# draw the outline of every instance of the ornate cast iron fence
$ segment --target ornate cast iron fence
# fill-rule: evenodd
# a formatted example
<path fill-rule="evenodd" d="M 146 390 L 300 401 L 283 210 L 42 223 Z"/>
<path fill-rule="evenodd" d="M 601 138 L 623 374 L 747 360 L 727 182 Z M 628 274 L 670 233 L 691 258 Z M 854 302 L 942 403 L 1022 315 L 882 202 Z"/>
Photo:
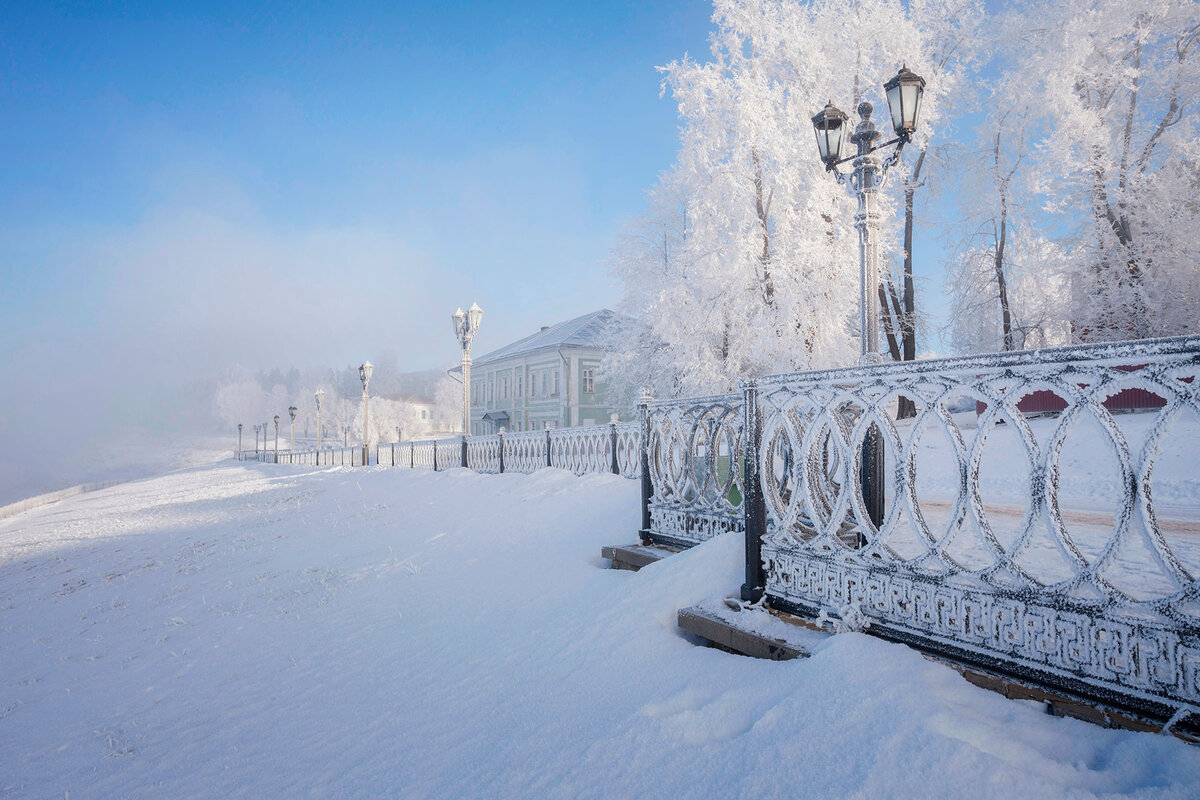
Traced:
<path fill-rule="evenodd" d="M 434 441 L 411 442 L 412 452 L 412 457 L 411 466 L 417 468 L 436 469 L 436 447 Z"/>
<path fill-rule="evenodd" d="M 435 440 L 436 458 L 436 469 L 441 470 L 464 466 L 463 447 L 463 440 L 460 436 L 450 440 Z"/>
<path fill-rule="evenodd" d="M 1011 675 L 1168 716 L 1180 707 L 1200 712 L 1200 527 L 1196 515 L 1195 454 L 1200 447 L 1200 336 L 779 375 L 748 383 L 746 480 L 762 489 L 747 501 L 747 600 L 766 594 L 771 605 L 808 614 L 829 613 L 864 622 L 875 633 Z M 690 420 L 700 418 L 672 407 L 651 411 L 656 419 L 652 459 L 685 509 L 709 510 L 712 492 L 690 499 L 684 445 Z M 883 440 L 885 512 L 878 528 L 867 517 L 860 473 L 864 439 L 873 427 Z M 1056 416 L 1030 420 L 1017 405 L 1035 392 L 1053 392 L 1064 406 Z M 1148 393 L 1147 414 L 1115 416 L 1105 402 L 1131 390 Z M 917 417 L 896 422 L 894 401 L 901 396 L 915 400 Z M 1168 504 L 1190 501 L 1191 508 L 1179 513 Z"/>
<path fill-rule="evenodd" d="M 503 471 L 502 450 L 502 434 L 493 434 L 484 436 L 468 437 L 467 442 L 467 466 L 474 471 L 484 473 L 498 473 Z"/>
<path fill-rule="evenodd" d="M 654 402 L 642 407 L 645 440 L 648 444 L 643 455 L 643 540 L 687 548 L 728 531 L 743 531 L 743 398 L 740 393 L 703 398 Z"/>
<path fill-rule="evenodd" d="M 547 465 L 547 434 L 543 431 L 526 431 L 528 432 L 507 433 L 503 434 L 503 463 L 505 472 L 530 473 Z"/>

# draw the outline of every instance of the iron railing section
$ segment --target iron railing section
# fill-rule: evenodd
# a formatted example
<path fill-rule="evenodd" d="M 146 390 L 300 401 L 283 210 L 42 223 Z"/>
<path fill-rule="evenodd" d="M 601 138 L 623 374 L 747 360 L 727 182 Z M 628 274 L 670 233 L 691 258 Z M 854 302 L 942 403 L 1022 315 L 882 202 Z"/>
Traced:
<path fill-rule="evenodd" d="M 522 431 L 524 432 L 505 433 L 503 437 L 503 459 L 505 472 L 530 473 L 547 466 L 547 445 L 548 437 L 546 431 Z"/>
<path fill-rule="evenodd" d="M 685 547 L 695 545 L 726 532 L 745 530 L 742 510 L 743 398 L 742 394 L 728 394 L 702 398 L 652 402 L 646 410 L 649 435 L 647 461 L 650 472 L 651 495 L 646 499 L 650 524 L 642 536 L 651 541 Z"/>
<path fill-rule="evenodd" d="M 548 431 L 548 445 L 550 449 L 549 465 L 568 470 L 578 475 L 602 472 L 612 472 L 612 430 L 610 425 L 594 425 L 588 426 L 553 429 Z"/>
<path fill-rule="evenodd" d="M 889 364 L 766 377 L 757 382 L 756 410 L 762 425 L 756 465 L 766 511 L 760 542 L 765 589 L 771 604 L 812 614 L 826 612 L 869 625 L 872 631 L 996 670 L 1164 714 L 1181 707 L 1200 712 L 1200 551 L 1194 516 L 1171 528 L 1155 504 L 1156 485 L 1166 493 L 1178 476 L 1156 473 L 1156 462 L 1168 444 L 1173 452 L 1194 452 L 1200 419 L 1200 336 Z M 685 441 L 690 415 L 656 405 L 655 462 L 671 497 L 707 509 L 689 497 Z M 862 486 L 863 443 L 872 429 L 884 448 L 884 515 L 878 528 L 868 519 Z M 1104 404 L 1123 390 L 1142 390 L 1164 401 L 1162 407 L 1119 420 Z M 1056 416 L 1030 421 L 1017 404 L 1034 392 L 1053 392 L 1067 404 Z M 1078 499 L 1080 476 L 1106 472 L 1113 478 L 1102 486 L 1112 512 L 1096 513 L 1104 498 Z M 900 396 L 915 401 L 917 417 L 897 423 L 894 404 Z M 1020 495 L 1016 508 L 995 501 L 1015 486 Z M 942 471 L 941 498 L 929 475 Z M 993 476 L 1018 475 L 1005 489 Z"/>
<path fill-rule="evenodd" d="M 617 472 L 625 478 L 639 478 L 641 473 L 641 430 L 638 422 L 626 422 L 613 425 L 615 433 Z"/>
<path fill-rule="evenodd" d="M 458 437 L 450 439 L 444 439 L 436 440 L 437 459 L 436 463 L 438 471 L 463 466 L 462 449 L 463 438 Z"/>
<path fill-rule="evenodd" d="M 412 465 L 414 468 L 435 469 L 436 442 L 431 440 L 412 443 Z"/>
<path fill-rule="evenodd" d="M 500 473 L 502 463 L 502 434 L 492 434 L 482 436 L 468 437 L 467 446 L 468 467 L 476 472 L 487 473 Z"/>

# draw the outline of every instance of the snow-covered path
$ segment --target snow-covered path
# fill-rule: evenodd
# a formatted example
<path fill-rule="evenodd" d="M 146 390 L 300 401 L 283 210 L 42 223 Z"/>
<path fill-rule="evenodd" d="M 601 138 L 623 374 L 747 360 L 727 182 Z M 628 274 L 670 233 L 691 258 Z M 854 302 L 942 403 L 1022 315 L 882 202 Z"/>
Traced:
<path fill-rule="evenodd" d="M 972 687 L 955 674 L 902 647 L 852 633 L 831 638 L 810 660 L 764 663 L 692 645 L 674 627 L 677 608 L 736 590 L 741 581 L 741 540 L 729 535 L 634 574 L 603 569 L 599 546 L 632 540 L 638 521 L 638 483 L 606 475 L 576 477 L 551 469 L 530 476 L 221 464 L 106 489 L 0 522 L 0 798 L 129 797 L 616 797 L 1195 797 L 1200 795 L 1200 750 L 1167 737 L 1099 729 Z"/>

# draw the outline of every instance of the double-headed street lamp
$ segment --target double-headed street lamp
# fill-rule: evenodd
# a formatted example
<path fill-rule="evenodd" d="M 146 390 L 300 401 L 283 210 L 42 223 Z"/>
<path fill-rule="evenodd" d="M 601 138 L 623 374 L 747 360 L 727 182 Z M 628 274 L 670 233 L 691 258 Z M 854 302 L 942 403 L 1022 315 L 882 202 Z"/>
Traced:
<path fill-rule="evenodd" d="M 259 451 L 258 436 L 260 429 L 260 425 L 254 425 L 254 429 L 256 437 L 255 449 L 256 459 Z"/>
<path fill-rule="evenodd" d="M 879 352 L 879 236 L 878 195 L 884 186 L 888 170 L 898 162 L 904 145 L 909 142 L 916 127 L 926 81 L 904 66 L 884 87 L 896 138 L 881 145 L 876 144 L 882 135 L 871 120 L 873 104 L 863 101 L 858 107 L 860 121 L 848 140 L 858 148 L 854 155 L 842 157 L 849 117 L 830 103 L 812 118 L 820 156 L 826 167 L 843 184 L 848 182 L 859 203 L 854 224 L 859 233 L 860 257 L 860 362 L 865 365 L 884 361 Z M 864 439 L 861 477 L 864 503 L 872 523 L 878 528 L 882 523 L 884 510 L 883 454 L 879 431 L 872 425 Z M 837 171 L 837 166 L 847 161 L 853 161 L 852 172 L 848 175 Z M 892 145 L 896 148 L 882 161 L 876 153 Z"/>
<path fill-rule="evenodd" d="M 455 333 L 460 342 L 462 351 L 463 393 L 463 425 L 462 429 L 464 438 L 470 434 L 470 372 L 471 364 L 470 351 L 473 340 L 479 328 L 483 313 L 481 308 L 474 302 L 465 314 L 460 306 L 452 316 Z"/>
<path fill-rule="evenodd" d="M 316 403 L 318 421 L 318 450 L 322 449 L 322 435 L 323 431 L 321 417 L 322 404 L 325 393 L 323 389 L 318 389 L 314 395 Z"/>
<path fill-rule="evenodd" d="M 291 422 L 291 440 L 290 451 L 295 452 L 295 422 L 298 409 L 294 406 L 290 406 L 288 410 Z"/>
<path fill-rule="evenodd" d="M 371 362 L 367 361 L 362 364 L 359 371 L 360 377 L 363 387 L 363 404 L 364 412 L 363 435 L 363 456 L 362 465 L 366 467 L 369 463 L 369 442 L 368 433 L 369 429 L 368 425 L 369 421 L 368 412 L 368 390 L 373 371 L 373 366 Z"/>

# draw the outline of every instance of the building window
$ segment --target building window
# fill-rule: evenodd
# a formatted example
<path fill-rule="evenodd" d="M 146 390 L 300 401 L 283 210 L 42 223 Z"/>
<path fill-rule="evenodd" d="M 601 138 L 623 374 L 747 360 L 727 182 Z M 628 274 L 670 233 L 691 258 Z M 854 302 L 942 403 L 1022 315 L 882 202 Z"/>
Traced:
<path fill-rule="evenodd" d="M 560 372 L 556 370 L 553 374 L 554 378 L 553 385 L 553 397 L 558 397 L 560 392 Z"/>
<path fill-rule="evenodd" d="M 541 394 L 538 396 L 544 397 L 548 395 L 549 376 L 547 372 L 543 371 L 541 375 Z"/>
<path fill-rule="evenodd" d="M 502 378 L 502 399 L 509 400 L 509 383 L 510 379 L 507 377 Z"/>
<path fill-rule="evenodd" d="M 588 394 L 593 394 L 595 390 L 594 387 L 594 368 L 587 368 L 582 370 L 583 393 Z"/>
<path fill-rule="evenodd" d="M 487 402 L 491 403 L 493 401 L 494 393 L 494 384 L 489 381 L 487 385 Z"/>
<path fill-rule="evenodd" d="M 424 409 L 422 409 L 421 414 L 421 419 L 424 420 L 428 418 L 428 411 Z"/>

